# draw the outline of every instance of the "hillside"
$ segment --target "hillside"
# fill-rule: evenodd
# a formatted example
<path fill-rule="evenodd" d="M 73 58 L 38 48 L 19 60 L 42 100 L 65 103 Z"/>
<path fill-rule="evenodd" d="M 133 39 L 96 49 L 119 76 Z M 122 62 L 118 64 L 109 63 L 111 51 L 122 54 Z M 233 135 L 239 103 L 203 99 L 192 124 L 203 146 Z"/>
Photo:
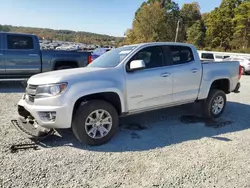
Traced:
<path fill-rule="evenodd" d="M 116 44 L 120 43 L 123 39 L 122 37 L 114 37 L 112 36 L 99 34 L 81 31 L 79 32 L 68 30 L 57 30 L 45 28 L 24 27 L 20 27 L 9 25 L 0 25 L 0 31 L 4 31 L 17 32 L 34 34 L 41 38 L 56 40 L 67 41 L 75 42 L 79 42 L 87 44 L 106 45 L 112 45 L 115 41 L 115 45 Z"/>

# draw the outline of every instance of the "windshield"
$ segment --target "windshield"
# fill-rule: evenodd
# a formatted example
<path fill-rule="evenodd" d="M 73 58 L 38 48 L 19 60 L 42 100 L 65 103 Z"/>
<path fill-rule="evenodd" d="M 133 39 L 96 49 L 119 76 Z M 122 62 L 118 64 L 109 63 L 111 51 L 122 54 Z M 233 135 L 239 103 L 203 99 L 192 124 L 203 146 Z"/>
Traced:
<path fill-rule="evenodd" d="M 100 68 L 114 67 L 118 65 L 135 47 L 136 49 L 136 46 L 126 46 L 122 47 L 113 49 L 102 55 L 89 64 L 87 67 L 102 67 Z"/>
<path fill-rule="evenodd" d="M 106 49 L 104 48 L 99 48 L 95 49 L 92 53 L 93 54 L 100 55 L 106 52 Z"/>

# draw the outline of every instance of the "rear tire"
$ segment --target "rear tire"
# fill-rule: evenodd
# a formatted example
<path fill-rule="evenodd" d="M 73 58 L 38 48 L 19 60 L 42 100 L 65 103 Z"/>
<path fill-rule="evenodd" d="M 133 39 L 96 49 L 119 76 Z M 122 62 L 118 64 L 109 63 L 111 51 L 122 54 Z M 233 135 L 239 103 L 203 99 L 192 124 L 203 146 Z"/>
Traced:
<path fill-rule="evenodd" d="M 208 98 L 203 101 L 202 100 L 202 105 L 203 115 L 206 119 L 215 120 L 220 117 L 223 113 L 226 105 L 226 95 L 223 90 L 213 89 L 209 92 Z"/>
<path fill-rule="evenodd" d="M 114 106 L 107 102 L 102 100 L 90 100 L 92 101 L 83 102 L 77 110 L 73 120 L 72 129 L 75 136 L 80 142 L 88 145 L 95 146 L 101 145 L 107 142 L 113 137 L 116 132 L 118 128 L 119 120 L 118 114 Z"/>

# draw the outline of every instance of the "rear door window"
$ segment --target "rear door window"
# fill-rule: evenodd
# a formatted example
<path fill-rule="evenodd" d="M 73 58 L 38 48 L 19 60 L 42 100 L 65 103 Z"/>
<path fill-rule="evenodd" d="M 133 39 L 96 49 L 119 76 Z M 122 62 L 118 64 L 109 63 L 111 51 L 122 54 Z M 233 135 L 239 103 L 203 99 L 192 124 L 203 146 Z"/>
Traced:
<path fill-rule="evenodd" d="M 172 60 L 172 64 L 176 65 L 180 64 L 184 64 L 194 61 L 194 58 L 193 53 L 191 48 L 186 46 L 170 46 L 170 51 Z"/>
<path fill-rule="evenodd" d="M 34 49 L 34 47 L 33 38 L 29 36 L 12 35 L 7 35 L 7 44 L 8 49 L 25 50 L 30 50 Z"/>

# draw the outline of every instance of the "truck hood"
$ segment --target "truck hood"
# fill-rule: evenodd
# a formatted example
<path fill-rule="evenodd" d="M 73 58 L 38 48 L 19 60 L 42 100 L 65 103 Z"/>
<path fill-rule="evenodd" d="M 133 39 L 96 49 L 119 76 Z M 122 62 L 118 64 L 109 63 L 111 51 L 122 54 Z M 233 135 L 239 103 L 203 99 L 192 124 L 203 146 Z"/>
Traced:
<path fill-rule="evenodd" d="M 37 74 L 33 76 L 28 80 L 28 84 L 35 85 L 39 85 L 56 83 L 63 82 L 67 82 L 78 77 L 81 77 L 90 73 L 102 71 L 105 69 L 103 68 L 85 67 L 81 68 L 67 69 L 63 70 L 51 71 L 49 72 Z"/>

